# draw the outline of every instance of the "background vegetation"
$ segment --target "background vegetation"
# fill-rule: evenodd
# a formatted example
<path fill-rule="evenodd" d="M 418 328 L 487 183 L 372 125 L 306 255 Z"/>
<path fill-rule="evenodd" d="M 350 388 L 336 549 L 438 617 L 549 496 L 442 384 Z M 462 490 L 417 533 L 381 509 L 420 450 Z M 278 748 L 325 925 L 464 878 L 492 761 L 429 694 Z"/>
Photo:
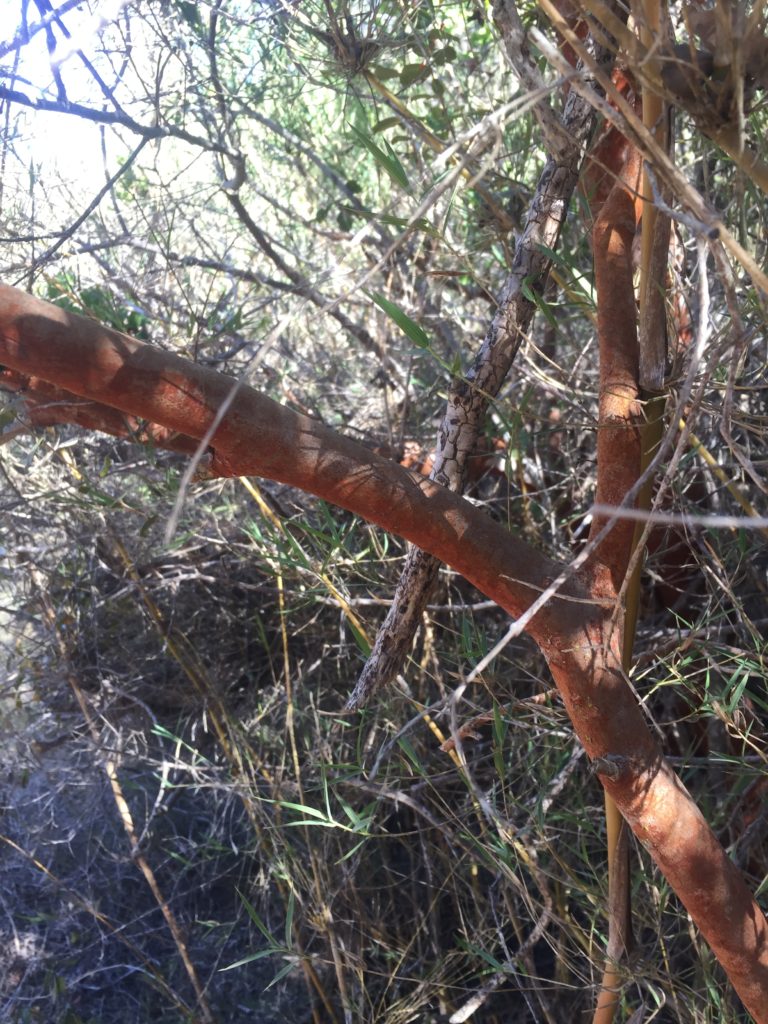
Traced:
<path fill-rule="evenodd" d="M 35 431 L 17 414 L 24 395 L 6 393 L 2 506 L 3 781 L 0 1017 L 81 1024 L 194 1020 L 195 985 L 205 990 L 201 1021 L 462 1021 L 476 997 L 475 1022 L 576 1020 L 591 1007 L 604 956 L 606 889 L 601 787 L 589 773 L 539 653 L 522 637 L 485 659 L 509 625 L 498 608 L 445 569 L 402 678 L 359 715 L 342 714 L 399 573 L 404 546 L 379 530 L 287 488 L 245 480 L 188 482 L 184 457 L 64 426 Z M 93 22 L 86 4 L 23 6 L 16 35 L 3 45 L 2 280 L 239 378 L 398 459 L 411 441 L 428 454 L 452 376 L 466 371 L 490 319 L 545 158 L 529 97 L 510 70 L 489 11 L 478 2 L 124 3 L 109 23 Z M 655 536 L 648 562 L 633 682 L 705 815 L 761 897 L 766 879 L 764 785 L 766 559 L 764 529 L 693 527 L 687 521 Z M 597 368 L 588 215 L 577 199 L 556 255 L 552 285 L 486 427 L 505 447 L 492 459 L 478 457 L 474 501 L 553 557 L 569 559 L 585 540 L 594 481 Z M 738 268 L 697 252 L 696 235 L 682 224 L 672 269 L 677 298 L 710 332 L 688 415 L 697 439 L 662 485 L 670 512 L 729 515 L 765 510 L 766 341 L 764 298 Z M 634 886 L 636 948 L 622 1005 L 645 1021 L 735 1022 L 747 1018 L 666 884 L 639 850 Z M 682 119 L 674 160 L 759 265 L 765 262 L 766 204 L 749 175 Z M 752 139 L 766 137 L 761 92 L 748 113 Z M 552 32 L 534 5 L 518 4 L 524 23 Z M 540 61 L 557 107 L 560 82 Z"/>

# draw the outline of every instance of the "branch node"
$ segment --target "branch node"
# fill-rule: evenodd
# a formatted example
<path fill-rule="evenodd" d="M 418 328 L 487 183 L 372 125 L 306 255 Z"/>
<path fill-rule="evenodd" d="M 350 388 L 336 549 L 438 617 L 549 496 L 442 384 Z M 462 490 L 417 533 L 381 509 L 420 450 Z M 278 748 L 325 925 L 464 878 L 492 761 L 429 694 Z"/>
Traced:
<path fill-rule="evenodd" d="M 626 756 L 619 754 L 613 754 L 609 753 L 593 759 L 589 767 L 590 773 L 602 775 L 612 780 L 616 781 L 624 775 L 630 770 L 630 761 Z"/>

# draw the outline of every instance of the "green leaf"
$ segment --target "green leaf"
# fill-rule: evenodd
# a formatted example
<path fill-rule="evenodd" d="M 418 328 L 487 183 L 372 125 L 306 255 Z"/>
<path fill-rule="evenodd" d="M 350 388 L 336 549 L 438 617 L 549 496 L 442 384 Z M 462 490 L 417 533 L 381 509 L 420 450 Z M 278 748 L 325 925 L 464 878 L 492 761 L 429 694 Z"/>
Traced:
<path fill-rule="evenodd" d="M 280 947 L 279 946 L 253 906 L 239 889 L 237 889 L 238 894 L 250 918 L 255 925 L 270 945 L 272 951 Z M 230 966 L 236 966 L 239 964 L 234 964 Z"/>
<path fill-rule="evenodd" d="M 285 952 L 279 948 L 268 948 L 249 955 L 223 968 L 219 968 L 219 974 L 228 971 L 262 958 Z"/>
<path fill-rule="evenodd" d="M 742 676 L 741 680 L 732 686 L 727 703 L 727 710 L 732 714 L 737 708 L 742 698 L 743 693 L 749 680 L 750 674 L 748 666 L 744 666 L 732 676 L 732 684 L 738 677 L 740 673 Z"/>
<path fill-rule="evenodd" d="M 398 326 L 417 347 L 424 349 L 428 349 L 430 345 L 430 339 L 424 330 L 395 304 L 378 293 L 366 293 Z"/>
<path fill-rule="evenodd" d="M 439 67 L 456 60 L 457 56 L 457 52 L 451 44 L 435 51 L 433 55 L 434 63 Z"/>
<path fill-rule="evenodd" d="M 376 213 L 369 210 L 355 208 L 339 204 L 339 209 L 369 221 L 375 221 L 405 230 L 417 230 L 422 231 L 432 237 L 440 238 L 443 236 L 424 218 L 418 218 L 414 220 L 381 213 Z"/>
<path fill-rule="evenodd" d="M 397 742 L 402 752 L 420 774 L 425 773 L 419 758 L 408 737 L 400 737 Z"/>
<path fill-rule="evenodd" d="M 366 836 L 358 842 L 338 860 L 334 863 L 337 865 L 342 863 L 353 856 L 367 841 L 368 837 Z"/>
<path fill-rule="evenodd" d="M 372 65 L 372 70 L 376 77 L 381 83 L 399 77 L 399 72 L 394 69 L 380 65 Z"/>
<path fill-rule="evenodd" d="M 295 896 L 292 888 L 289 894 L 286 914 L 285 929 L 285 941 L 287 949 L 292 947 L 292 929 L 295 905 Z"/>
<path fill-rule="evenodd" d="M 334 829 L 340 829 L 343 831 L 353 831 L 341 824 L 334 821 L 330 821 L 324 818 L 320 820 L 313 818 L 309 819 L 301 819 L 284 823 L 284 828 L 301 827 L 311 826 L 315 828 L 320 827 Z"/>
<path fill-rule="evenodd" d="M 508 727 L 507 723 L 501 714 L 501 710 L 498 702 L 494 701 L 493 712 L 493 730 L 495 743 L 499 748 L 503 747 Z"/>
<path fill-rule="evenodd" d="M 398 126 L 401 124 L 399 117 L 391 117 L 385 118 L 376 123 L 373 129 L 374 133 L 379 133 L 386 130 L 391 127 Z"/>
<path fill-rule="evenodd" d="M 366 828 L 370 821 L 370 813 L 366 814 L 360 815 L 341 797 L 337 793 L 337 798 L 342 808 L 354 829 L 356 831 Z M 369 804 L 367 810 L 371 805 Z"/>
<path fill-rule="evenodd" d="M 327 817 L 326 813 L 315 808 L 306 805 L 285 801 L 277 801 L 277 805 L 282 808 L 295 810 L 302 813 L 321 820 L 326 821 Z"/>
<path fill-rule="evenodd" d="M 294 969 L 296 965 L 293 960 L 287 963 L 275 976 L 269 984 L 264 990 L 266 992 L 273 986 Z"/>
<path fill-rule="evenodd" d="M 427 72 L 427 65 L 423 62 L 406 64 L 400 72 L 400 82 L 403 87 L 407 87 L 414 83 L 425 76 Z"/>
<path fill-rule="evenodd" d="M 387 152 L 383 150 L 365 133 L 350 123 L 349 128 L 358 139 L 374 157 L 377 162 L 397 184 L 405 190 L 409 189 L 408 177 L 402 165 L 389 144 L 383 139 Z"/>
<path fill-rule="evenodd" d="M 493 733 L 494 737 L 493 752 L 494 765 L 497 773 L 500 779 L 504 778 L 506 773 L 504 762 L 504 755 L 503 751 L 505 738 L 508 730 L 508 724 L 501 714 L 501 710 L 498 702 L 494 701 L 493 710 Z"/>
<path fill-rule="evenodd" d="M 496 971 L 504 971 L 504 965 L 483 948 L 473 943 L 468 942 L 461 936 L 457 936 L 457 944 L 461 948 L 485 961 L 492 968 Z"/>
<path fill-rule="evenodd" d="M 357 646 L 366 659 L 370 654 L 371 652 L 371 645 L 366 637 L 356 626 L 351 620 L 347 620 L 347 626 L 351 632 Z"/>
<path fill-rule="evenodd" d="M 524 297 L 530 302 L 537 305 L 537 296 L 531 286 L 531 278 L 527 277 L 523 279 L 521 286 L 521 290 Z"/>

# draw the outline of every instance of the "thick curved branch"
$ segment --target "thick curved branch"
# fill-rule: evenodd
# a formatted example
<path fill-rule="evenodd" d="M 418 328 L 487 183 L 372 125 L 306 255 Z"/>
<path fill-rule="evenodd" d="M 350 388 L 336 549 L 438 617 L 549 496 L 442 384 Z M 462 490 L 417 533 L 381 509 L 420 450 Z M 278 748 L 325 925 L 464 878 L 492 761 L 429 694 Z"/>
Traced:
<path fill-rule="evenodd" d="M 0 390 L 19 394 L 22 411 L 20 425 L 0 435 L 0 443 L 19 433 L 36 428 L 68 424 L 191 456 L 198 452 L 199 440 L 155 423 L 145 421 L 110 406 L 84 398 L 39 378 L 20 374 L 3 367 L 0 371 Z"/>

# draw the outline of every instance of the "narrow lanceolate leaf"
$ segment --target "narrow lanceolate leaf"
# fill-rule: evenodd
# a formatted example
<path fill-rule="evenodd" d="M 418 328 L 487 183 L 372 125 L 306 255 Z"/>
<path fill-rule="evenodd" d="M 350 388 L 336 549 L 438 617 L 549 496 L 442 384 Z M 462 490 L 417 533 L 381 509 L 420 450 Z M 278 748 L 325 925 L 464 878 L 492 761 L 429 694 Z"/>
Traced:
<path fill-rule="evenodd" d="M 237 889 L 238 894 L 249 916 L 269 944 L 271 948 L 276 948 L 277 944 L 271 933 L 253 906 L 239 889 Z"/>
<path fill-rule="evenodd" d="M 406 191 L 409 187 L 408 178 L 404 168 L 389 143 L 383 140 L 386 147 L 386 152 L 379 147 L 367 134 L 350 124 L 349 128 L 358 139 L 374 157 L 376 161 L 396 183 Z"/>
<path fill-rule="evenodd" d="M 279 947 L 274 948 L 264 949 L 249 955 L 225 967 L 217 969 L 221 973 L 240 967 L 257 960 L 283 952 Z"/>
<path fill-rule="evenodd" d="M 399 127 L 401 123 L 400 118 L 394 116 L 385 118 L 376 123 L 373 129 L 374 133 L 380 133 L 392 127 Z"/>
<path fill-rule="evenodd" d="M 291 809 L 321 820 L 326 820 L 326 813 L 313 807 L 303 804 L 286 801 L 275 801 L 279 806 L 285 809 Z"/>
<path fill-rule="evenodd" d="M 397 306 L 379 293 L 366 293 L 398 326 L 417 347 L 427 349 L 431 343 L 429 337 L 423 329 Z"/>
<path fill-rule="evenodd" d="M 292 889 L 289 894 L 286 916 L 285 927 L 285 942 L 287 948 L 291 948 L 293 938 L 292 935 L 293 920 L 295 907 L 295 895 Z"/>

